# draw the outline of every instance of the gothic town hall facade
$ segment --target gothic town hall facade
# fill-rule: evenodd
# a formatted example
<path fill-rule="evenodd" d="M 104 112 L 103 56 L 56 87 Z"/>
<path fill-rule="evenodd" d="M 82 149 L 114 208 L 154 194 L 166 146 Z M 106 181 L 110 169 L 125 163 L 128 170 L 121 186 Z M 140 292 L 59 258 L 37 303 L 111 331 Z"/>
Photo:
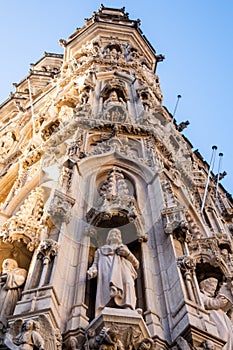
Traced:
<path fill-rule="evenodd" d="M 47 53 L 31 67 L 29 74 L 15 85 L 15 90 L 0 107 L 0 350 L 39 350 L 74 349 L 85 350 L 203 350 L 233 350 L 233 282 L 233 200 L 221 184 L 216 192 L 216 176 L 209 171 L 210 167 L 182 133 L 182 129 L 163 105 L 163 98 L 155 68 L 164 57 L 157 54 L 140 29 L 140 21 L 131 19 L 124 9 L 107 8 L 102 6 L 66 40 L 60 39 L 65 54 Z"/>

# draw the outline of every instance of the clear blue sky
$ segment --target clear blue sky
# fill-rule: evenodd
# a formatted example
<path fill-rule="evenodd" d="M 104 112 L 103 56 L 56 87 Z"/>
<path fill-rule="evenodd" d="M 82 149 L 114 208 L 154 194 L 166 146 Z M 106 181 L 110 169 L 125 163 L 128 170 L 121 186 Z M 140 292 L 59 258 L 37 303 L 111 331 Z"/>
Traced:
<path fill-rule="evenodd" d="M 182 95 L 176 113 L 177 123 L 189 119 L 190 123 L 188 128 L 184 130 L 184 134 L 190 141 L 195 149 L 198 149 L 206 161 L 210 161 L 212 145 L 217 144 L 218 152 L 223 152 L 222 171 L 226 170 L 228 174 L 221 182 L 228 192 L 233 193 L 233 113 L 232 109 L 233 93 L 233 0 L 146 0 L 142 1 L 132 0 L 123 1 L 119 0 L 113 1 L 105 0 L 104 5 L 111 7 L 120 7 L 125 6 L 132 19 L 140 18 L 142 22 L 141 29 L 156 50 L 157 54 L 161 53 L 165 55 L 166 59 L 158 65 L 157 72 L 159 76 L 164 97 L 164 105 L 173 113 L 178 93 Z M 63 49 L 57 44 L 60 38 L 66 39 L 76 28 L 84 25 L 84 17 L 90 17 L 93 11 L 98 9 L 101 2 L 94 0 L 68 0 L 64 1 L 46 0 L 12 0 L 0 2 L 0 45 L 1 53 L 0 76 L 0 102 L 3 102 L 14 89 L 11 83 L 20 81 L 28 72 L 31 64 L 43 56 L 44 51 L 62 53 Z M 214 171 L 217 172 L 217 158 Z"/>

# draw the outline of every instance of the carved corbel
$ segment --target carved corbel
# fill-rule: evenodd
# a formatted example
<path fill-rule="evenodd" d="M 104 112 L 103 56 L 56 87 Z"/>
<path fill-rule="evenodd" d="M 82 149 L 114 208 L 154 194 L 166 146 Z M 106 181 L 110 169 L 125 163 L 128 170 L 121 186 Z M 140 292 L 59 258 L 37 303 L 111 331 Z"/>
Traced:
<path fill-rule="evenodd" d="M 184 208 L 181 206 L 173 206 L 175 207 L 166 208 L 162 210 L 162 216 L 164 228 L 165 233 L 168 235 L 173 234 L 178 240 L 182 241 L 186 240 L 186 238 L 188 231 L 188 224 L 185 218 L 184 212 Z"/>
<path fill-rule="evenodd" d="M 71 210 L 75 202 L 75 200 L 71 197 L 57 190 L 55 190 L 53 199 L 52 200 L 48 209 L 48 213 L 52 219 L 54 223 L 59 224 L 59 225 L 63 222 L 69 223 L 71 216 Z"/>
<path fill-rule="evenodd" d="M 74 336 L 69 336 L 67 340 L 65 341 L 64 342 L 63 346 L 65 350 L 75 350 L 79 348 L 79 343 L 78 339 Z"/>
<path fill-rule="evenodd" d="M 98 239 L 97 230 L 92 226 L 86 226 L 84 229 L 84 235 L 91 238 L 90 239 L 90 240 L 94 246 L 98 246 L 100 245 L 98 241 Z"/>

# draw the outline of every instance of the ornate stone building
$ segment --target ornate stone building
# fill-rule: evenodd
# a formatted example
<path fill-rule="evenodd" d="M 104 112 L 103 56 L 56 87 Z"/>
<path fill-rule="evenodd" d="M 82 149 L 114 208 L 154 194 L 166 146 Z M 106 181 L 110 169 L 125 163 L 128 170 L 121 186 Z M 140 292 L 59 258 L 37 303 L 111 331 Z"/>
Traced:
<path fill-rule="evenodd" d="M 162 103 L 163 98 L 156 70 L 157 63 L 163 60 L 163 56 L 156 53 L 140 29 L 140 21 L 131 20 L 124 9 L 110 9 L 103 6 L 66 40 L 59 40 L 64 49 L 64 55 L 47 53 L 31 67 L 29 74 L 15 86 L 16 91 L 0 106 L 0 210 L 0 263 L 2 267 L 0 285 L 0 349 L 43 349 L 48 350 L 62 349 L 141 350 L 233 349 L 232 313 L 233 229 L 233 201 L 220 184 L 216 193 L 216 178 L 198 152 L 194 152 L 190 143 L 182 134 L 182 130 Z M 207 179 L 209 183 L 205 204 L 202 208 Z"/>

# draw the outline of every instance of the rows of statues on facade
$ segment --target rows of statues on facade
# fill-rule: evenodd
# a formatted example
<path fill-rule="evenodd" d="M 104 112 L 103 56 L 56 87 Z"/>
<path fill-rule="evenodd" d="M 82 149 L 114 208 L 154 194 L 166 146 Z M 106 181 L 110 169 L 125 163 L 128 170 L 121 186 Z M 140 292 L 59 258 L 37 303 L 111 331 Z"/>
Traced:
<path fill-rule="evenodd" d="M 105 245 L 96 250 L 93 264 L 87 272 L 89 280 L 97 276 L 96 315 L 106 306 L 128 309 L 135 309 L 136 305 L 136 298 L 134 282 L 137 276 L 137 270 L 139 266 L 138 260 L 122 242 L 121 231 L 116 228 L 109 230 Z M 225 343 L 223 350 L 233 350 L 233 327 L 232 322 L 227 314 L 232 310 L 232 300 L 227 294 L 223 287 L 217 292 L 218 279 L 214 278 L 209 278 L 200 282 L 200 293 L 204 306 L 210 313 L 210 319 L 216 326 L 220 337 Z M 25 269 L 19 268 L 17 262 L 13 259 L 5 259 L 2 264 L 2 268 L 0 296 L 0 321 L 1 329 L 6 328 L 7 324 L 7 316 L 12 315 L 16 304 L 19 298 L 27 273 Z M 7 347 L 13 350 L 20 349 L 30 350 L 34 348 L 43 349 L 43 340 L 38 331 L 39 325 L 35 322 L 30 320 L 23 322 L 21 332 L 13 339 L 6 337 Z M 110 330 L 97 336 L 93 330 L 89 330 L 86 343 L 85 348 L 90 349 L 123 349 L 123 346 L 119 340 L 116 333 Z M 189 349 L 196 349 L 190 345 L 181 337 L 177 341 L 178 349 L 184 350 Z M 215 346 L 212 341 L 207 340 L 202 344 L 201 349 L 214 350 Z M 141 349 L 145 350 L 143 344 Z"/>
<path fill-rule="evenodd" d="M 91 42 L 88 42 L 84 45 L 82 47 L 76 55 L 76 57 L 71 60 L 70 65 L 70 70 L 75 71 L 80 68 L 91 59 L 97 59 L 95 58 L 106 59 L 114 63 L 118 62 L 120 64 L 126 61 L 128 62 L 137 60 L 138 64 L 143 65 L 145 60 L 141 52 L 140 52 L 134 47 L 128 43 L 114 40 L 110 44 L 105 45 L 100 41 L 95 40 Z"/>
<path fill-rule="evenodd" d="M 105 306 L 114 307 L 126 308 L 135 310 L 136 305 L 136 298 L 134 282 L 137 276 L 137 270 L 139 266 L 139 263 L 135 256 L 131 253 L 127 246 L 122 243 L 121 230 L 114 228 L 109 231 L 106 241 L 106 244 L 99 248 L 95 253 L 94 262 L 87 272 L 89 280 L 97 276 L 96 310 L 97 315 Z"/>
<path fill-rule="evenodd" d="M 7 316 L 12 315 L 16 304 L 20 297 L 21 291 L 27 276 L 27 272 L 24 268 L 19 268 L 16 260 L 8 258 L 3 261 L 2 268 L 2 273 L 0 277 L 0 329 L 3 330 L 7 327 Z"/>

